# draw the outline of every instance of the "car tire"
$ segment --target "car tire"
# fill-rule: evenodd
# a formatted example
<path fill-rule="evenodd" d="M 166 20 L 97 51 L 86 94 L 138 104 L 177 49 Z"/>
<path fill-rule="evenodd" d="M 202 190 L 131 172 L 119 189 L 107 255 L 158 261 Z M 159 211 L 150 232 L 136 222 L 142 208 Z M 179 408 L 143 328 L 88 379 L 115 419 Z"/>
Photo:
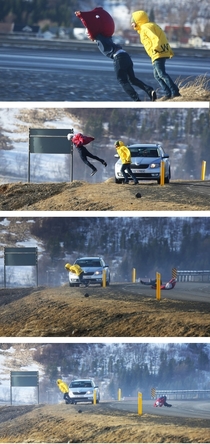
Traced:
<path fill-rule="evenodd" d="M 75 287 L 73 286 L 75 285 L 69 282 L 69 286 L 71 287 Z"/>
<path fill-rule="evenodd" d="M 115 183 L 118 184 L 122 184 L 123 180 L 124 179 L 117 179 L 115 176 Z"/>

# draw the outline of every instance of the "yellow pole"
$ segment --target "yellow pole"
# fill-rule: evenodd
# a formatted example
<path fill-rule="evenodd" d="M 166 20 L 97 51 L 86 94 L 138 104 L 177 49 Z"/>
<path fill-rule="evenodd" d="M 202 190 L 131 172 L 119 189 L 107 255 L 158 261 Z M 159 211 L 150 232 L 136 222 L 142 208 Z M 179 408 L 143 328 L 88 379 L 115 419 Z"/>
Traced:
<path fill-rule="evenodd" d="M 96 402 L 96 389 L 94 389 L 93 394 L 93 403 L 95 406 Z"/>
<path fill-rule="evenodd" d="M 118 392 L 118 401 L 121 401 L 121 390 L 119 387 Z"/>
<path fill-rule="evenodd" d="M 104 268 L 102 276 L 102 287 L 106 287 L 106 271 Z"/>
<path fill-rule="evenodd" d="M 162 187 L 165 183 L 165 162 L 163 161 L 161 161 L 160 176 L 160 184 Z"/>
<path fill-rule="evenodd" d="M 142 400 L 142 393 L 138 392 L 138 414 L 141 415 L 142 415 L 143 411 Z"/>
<path fill-rule="evenodd" d="M 132 283 L 135 283 L 136 281 L 136 270 L 137 269 L 133 268 L 132 273 Z"/>
<path fill-rule="evenodd" d="M 206 168 L 206 161 L 202 161 L 201 176 L 201 180 L 205 180 Z"/>
<path fill-rule="evenodd" d="M 161 277 L 160 273 L 156 272 L 156 299 L 159 300 L 161 299 L 161 292 L 160 285 Z"/>

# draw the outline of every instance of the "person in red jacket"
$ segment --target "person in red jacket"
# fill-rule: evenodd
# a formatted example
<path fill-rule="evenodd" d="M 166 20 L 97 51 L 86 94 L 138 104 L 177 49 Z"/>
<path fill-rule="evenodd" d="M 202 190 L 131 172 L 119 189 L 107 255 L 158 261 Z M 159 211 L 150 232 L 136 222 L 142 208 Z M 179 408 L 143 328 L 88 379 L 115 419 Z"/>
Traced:
<path fill-rule="evenodd" d="M 104 159 L 99 158 L 98 156 L 94 155 L 88 151 L 85 145 L 86 145 L 95 139 L 93 138 L 95 137 L 85 136 L 81 133 L 78 133 L 73 136 L 70 134 L 67 136 L 69 140 L 71 140 L 74 145 L 77 149 L 77 151 L 81 159 L 86 165 L 92 169 L 91 176 L 92 176 L 97 172 L 97 168 L 92 164 L 88 161 L 87 157 L 94 159 L 98 161 L 103 164 L 106 168 L 107 164 Z"/>
<path fill-rule="evenodd" d="M 156 399 L 155 404 L 154 402 L 154 407 L 160 407 L 164 406 L 168 407 L 172 407 L 172 404 L 167 403 L 166 399 L 167 401 L 167 399 L 166 395 L 164 395 Z"/>
<path fill-rule="evenodd" d="M 115 73 L 118 81 L 124 90 L 133 101 L 141 101 L 137 93 L 132 85 L 137 87 L 146 92 L 152 102 L 156 100 L 156 92 L 152 86 L 146 84 L 135 76 L 133 65 L 133 62 L 130 56 L 120 45 L 113 42 L 112 36 L 114 32 L 115 26 L 113 19 L 110 14 L 101 7 L 97 7 L 91 11 L 82 12 L 77 10 L 75 14 L 82 22 L 86 29 L 88 38 L 96 43 L 100 52 L 105 56 L 113 60 Z"/>

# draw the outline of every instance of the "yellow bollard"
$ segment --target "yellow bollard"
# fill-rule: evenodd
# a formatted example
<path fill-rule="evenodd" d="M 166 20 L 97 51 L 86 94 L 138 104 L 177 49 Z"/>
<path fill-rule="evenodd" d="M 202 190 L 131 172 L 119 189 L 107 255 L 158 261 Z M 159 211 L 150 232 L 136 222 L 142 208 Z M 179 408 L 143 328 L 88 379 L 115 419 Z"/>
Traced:
<path fill-rule="evenodd" d="M 106 271 L 104 268 L 102 276 L 102 287 L 106 287 Z"/>
<path fill-rule="evenodd" d="M 121 401 L 121 390 L 119 387 L 118 392 L 118 401 Z"/>
<path fill-rule="evenodd" d="M 165 162 L 163 161 L 161 161 L 160 176 L 160 184 L 162 187 L 165 183 Z"/>
<path fill-rule="evenodd" d="M 201 180 L 205 180 L 206 168 L 206 161 L 202 161 L 201 176 Z"/>
<path fill-rule="evenodd" d="M 156 298 L 157 300 L 161 300 L 161 291 L 160 287 L 161 275 L 160 273 L 156 272 Z"/>
<path fill-rule="evenodd" d="M 96 402 L 96 389 L 94 389 L 93 394 L 93 403 L 95 406 Z"/>
<path fill-rule="evenodd" d="M 142 393 L 138 392 L 138 414 L 141 415 L 143 414 L 143 410 L 142 399 Z"/>
<path fill-rule="evenodd" d="M 136 270 L 137 269 L 133 268 L 132 273 L 132 283 L 135 283 L 136 281 Z"/>

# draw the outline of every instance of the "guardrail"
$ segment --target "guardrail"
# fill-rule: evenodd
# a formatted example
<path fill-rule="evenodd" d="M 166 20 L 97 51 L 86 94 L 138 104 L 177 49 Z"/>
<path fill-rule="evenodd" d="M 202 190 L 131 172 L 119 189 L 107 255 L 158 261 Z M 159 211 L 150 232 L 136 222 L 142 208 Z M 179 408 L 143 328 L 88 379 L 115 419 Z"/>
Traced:
<path fill-rule="evenodd" d="M 92 51 L 97 52 L 98 50 L 97 45 L 93 42 L 87 40 L 81 41 L 73 39 L 55 39 L 49 40 L 41 38 L 37 38 L 29 36 L 20 36 L 9 34 L 11 35 L 0 34 L 0 47 L 14 47 L 44 49 L 56 50 L 69 51 Z M 185 56 L 199 57 L 209 57 L 210 53 L 209 49 L 192 48 L 184 47 L 180 47 L 178 48 L 173 48 L 174 54 L 181 56 Z M 145 54 L 145 51 L 142 45 L 140 44 L 124 45 L 124 48 L 130 53 L 141 53 Z"/>
<path fill-rule="evenodd" d="M 162 390 L 156 389 L 156 397 L 163 395 L 167 395 L 167 398 L 170 399 L 188 399 L 205 398 L 209 398 L 210 396 L 210 390 L 202 390 L 197 389 L 193 390 L 182 389 L 178 390 Z"/>

